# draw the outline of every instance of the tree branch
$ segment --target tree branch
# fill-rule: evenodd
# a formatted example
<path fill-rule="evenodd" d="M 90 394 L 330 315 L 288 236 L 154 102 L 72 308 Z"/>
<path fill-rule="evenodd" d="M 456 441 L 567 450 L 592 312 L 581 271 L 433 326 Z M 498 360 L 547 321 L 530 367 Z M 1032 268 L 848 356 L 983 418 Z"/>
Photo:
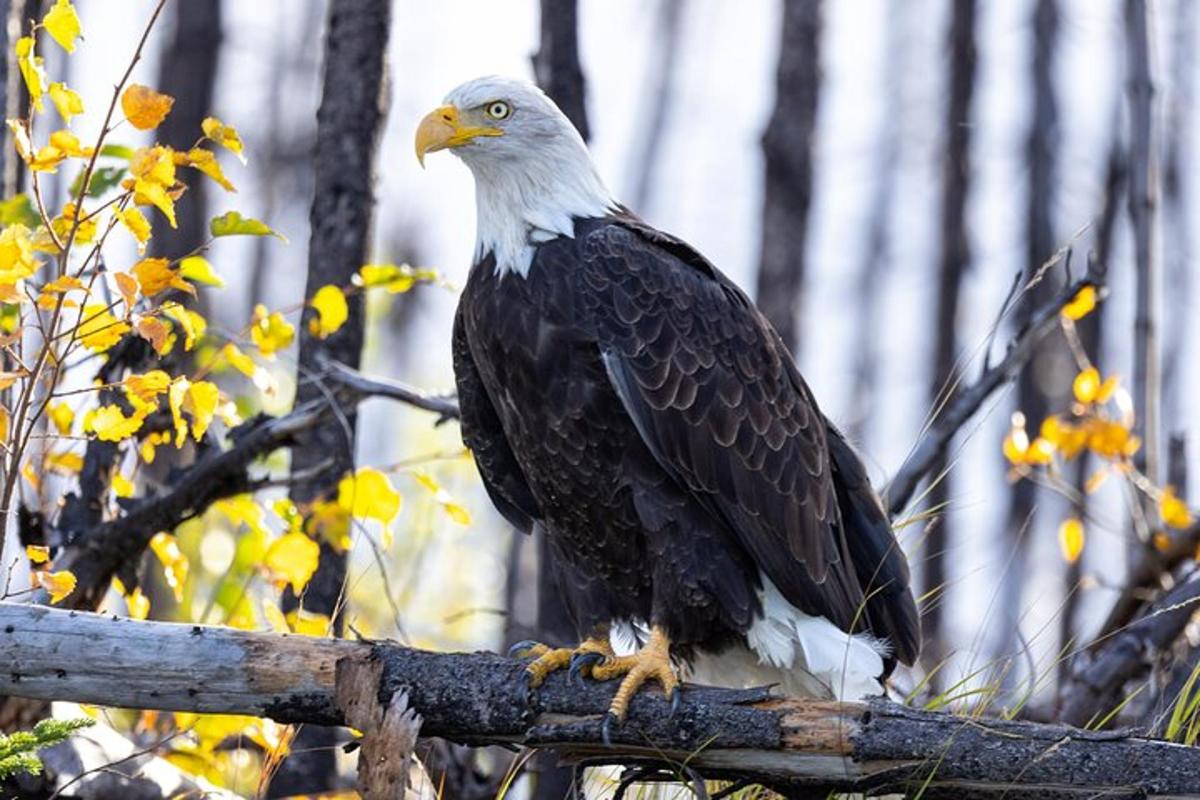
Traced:
<path fill-rule="evenodd" d="M 390 398 L 439 415 L 439 422 L 460 417 L 460 412 L 456 398 L 452 395 L 430 394 L 390 379 L 368 376 L 340 362 L 325 360 L 323 364 L 325 371 L 325 378 L 363 394 Z"/>
<path fill-rule="evenodd" d="M 452 400 L 434 398 L 385 380 L 368 378 L 344 365 L 329 363 L 328 377 L 339 385 L 329 395 L 302 405 L 281 418 L 257 417 L 230 432 L 231 446 L 225 450 L 212 449 L 202 455 L 196 463 L 172 476 L 169 491 L 137 500 L 126 513 L 79 535 L 56 560 L 56 568 L 72 570 L 78 585 L 66 602 L 76 609 L 96 608 L 118 568 L 138 558 L 157 531 L 172 530 L 179 524 L 202 513 L 216 501 L 258 488 L 248 471 L 252 463 L 308 434 L 316 423 L 333 414 L 333 405 L 350 407 L 371 396 L 385 396 L 440 413 L 443 417 L 457 416 L 457 406 Z"/>
<path fill-rule="evenodd" d="M 916 447 L 881 494 L 885 499 L 890 515 L 895 516 L 905 509 L 919 485 L 946 451 L 956 433 L 982 406 L 993 393 L 1012 381 L 1023 367 L 1034 355 L 1037 345 L 1057 326 L 1061 310 L 1083 288 L 1089 286 L 1102 290 L 1106 283 L 1102 265 L 1093 261 L 1082 278 L 1071 283 L 1047 302 L 1032 312 L 1027 326 L 1011 341 L 1005 354 L 999 363 L 986 368 L 974 384 L 962 390 L 945 408 L 925 433 Z"/>
<path fill-rule="evenodd" d="M 382 677 L 371 698 L 385 707 L 402 691 L 422 721 L 421 734 L 475 744 L 520 745 L 551 748 L 571 763 L 655 765 L 712 779 L 748 780 L 789 793 L 854 791 L 872 794 L 921 790 L 926 797 L 1129 797 L 1200 797 L 1200 750 L 1117 732 L 1089 732 L 1063 726 L 956 716 L 915 710 L 882 700 L 856 703 L 770 698 L 765 689 L 742 691 L 686 687 L 681 709 L 673 715 L 658 692 L 638 695 L 629 720 L 614 733 L 612 746 L 601 742 L 601 721 L 615 687 L 611 682 L 571 686 L 560 672 L 532 694 L 523 688 L 521 663 L 495 655 L 431 653 L 391 644 L 285 636 L 185 624 L 141 622 L 93 614 L 6 603 L 0 605 L 0 692 L 19 696 L 151 709 L 259 715 L 290 723 L 342 724 L 337 695 L 339 665 L 382 663 Z"/>
<path fill-rule="evenodd" d="M 1102 647 L 1092 654 L 1083 654 L 1073 665 L 1071 673 L 1061 692 L 1062 702 L 1061 719 L 1069 724 L 1085 725 L 1118 707 L 1124 700 L 1123 688 L 1127 682 L 1146 672 L 1160 655 L 1177 640 L 1196 611 L 1200 598 L 1200 576 L 1194 575 L 1157 599 L 1143 617 L 1102 641 Z"/>

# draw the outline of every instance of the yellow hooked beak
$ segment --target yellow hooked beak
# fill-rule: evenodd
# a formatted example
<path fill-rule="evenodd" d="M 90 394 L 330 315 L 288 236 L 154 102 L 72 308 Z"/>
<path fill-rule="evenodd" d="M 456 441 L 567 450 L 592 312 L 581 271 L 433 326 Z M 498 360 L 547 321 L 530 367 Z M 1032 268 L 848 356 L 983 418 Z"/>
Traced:
<path fill-rule="evenodd" d="M 463 145 L 481 136 L 501 136 L 504 132 L 498 128 L 487 126 L 465 126 L 461 124 L 458 109 L 452 105 L 445 105 L 434 110 L 423 118 L 416 132 L 415 148 L 418 161 L 424 167 L 424 156 L 428 153 Z"/>

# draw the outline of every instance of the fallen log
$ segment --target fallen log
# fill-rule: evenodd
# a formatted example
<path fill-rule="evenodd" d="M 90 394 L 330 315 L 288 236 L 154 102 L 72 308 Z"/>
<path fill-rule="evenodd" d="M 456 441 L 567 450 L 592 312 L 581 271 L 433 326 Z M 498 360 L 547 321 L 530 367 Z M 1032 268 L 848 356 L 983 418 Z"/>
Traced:
<path fill-rule="evenodd" d="M 259 715 L 288 723 L 342 724 L 344 719 L 337 692 L 338 665 L 382 666 L 372 701 L 385 709 L 401 691 L 420 720 L 420 734 L 478 745 L 527 746 L 554 749 L 568 763 L 654 767 L 670 774 L 763 784 L 795 797 L 815 792 L 923 792 L 923 797 L 1081 798 L 1085 797 L 1200 798 L 1200 749 L 1144 738 L 1129 732 L 1091 732 L 1065 726 L 926 712 L 882 700 L 854 703 L 776 698 L 763 689 L 736 691 L 689 686 L 675 715 L 660 694 L 651 690 L 636 697 L 628 722 L 614 731 L 611 745 L 602 742 L 601 720 L 615 686 L 593 682 L 572 686 L 559 673 L 533 693 L 523 688 L 521 663 L 489 653 L 432 653 L 388 643 L 320 639 L 184 624 L 146 622 L 31 605 L 0 603 L 0 693 L 31 698 L 149 709 Z"/>

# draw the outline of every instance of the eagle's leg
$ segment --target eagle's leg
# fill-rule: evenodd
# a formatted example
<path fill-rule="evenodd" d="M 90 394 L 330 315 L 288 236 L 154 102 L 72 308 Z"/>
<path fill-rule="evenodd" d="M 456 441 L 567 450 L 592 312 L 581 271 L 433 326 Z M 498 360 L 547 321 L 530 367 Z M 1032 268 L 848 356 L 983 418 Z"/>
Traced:
<path fill-rule="evenodd" d="M 609 709 L 606 725 L 612 720 L 619 722 L 625 719 L 632 699 L 645 682 L 653 678 L 661 684 L 664 693 L 673 703 L 678 700 L 679 679 L 671 663 L 669 637 L 661 626 L 653 626 L 649 641 L 636 654 L 613 658 L 592 667 L 591 677 L 598 680 L 607 680 L 620 676 L 624 676 Z"/>
<path fill-rule="evenodd" d="M 517 657 L 533 657 L 533 661 L 526 666 L 526 673 L 529 686 L 533 688 L 540 686 L 551 673 L 572 666 L 573 674 L 578 671 L 575 667 L 580 664 L 579 659 L 590 659 L 605 660 L 613 658 L 613 652 L 609 642 L 607 625 L 574 648 L 553 648 L 541 643 L 520 643 L 510 650 L 510 655 Z"/>

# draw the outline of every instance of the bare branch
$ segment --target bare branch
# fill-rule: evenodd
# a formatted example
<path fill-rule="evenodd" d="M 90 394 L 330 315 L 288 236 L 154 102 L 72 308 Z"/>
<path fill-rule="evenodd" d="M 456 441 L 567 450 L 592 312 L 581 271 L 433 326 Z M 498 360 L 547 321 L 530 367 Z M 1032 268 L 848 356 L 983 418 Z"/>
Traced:
<path fill-rule="evenodd" d="M 1086 274 L 1079 280 L 1073 282 L 1044 304 L 1031 313 L 1028 324 L 1010 343 L 1004 356 L 997 364 L 987 367 L 973 385 L 962 390 L 942 412 L 881 494 L 885 499 L 891 515 L 895 516 L 905 509 L 918 486 L 945 452 L 956 433 L 983 405 L 996 391 L 1012 381 L 1019 371 L 1033 356 L 1038 345 L 1057 326 L 1061 309 L 1084 287 L 1091 286 L 1101 290 L 1105 287 L 1105 275 L 1102 263 L 1092 261 Z"/>
<path fill-rule="evenodd" d="M 458 419 L 460 415 L 458 404 L 453 395 L 440 395 L 427 393 L 390 379 L 368 376 L 342 363 L 333 361 L 324 361 L 325 378 L 363 394 L 390 398 L 439 415 L 439 422 L 450 419 Z"/>
<path fill-rule="evenodd" d="M 1176 641 L 1197 609 L 1200 598 L 1200 577 L 1194 576 L 1161 596 L 1142 618 L 1102 641 L 1102 646 L 1093 654 L 1080 656 L 1062 690 L 1062 707 L 1060 718 L 1069 724 L 1084 725 L 1108 713 L 1123 702 L 1123 689 L 1126 683 L 1149 670 L 1156 658 Z"/>

